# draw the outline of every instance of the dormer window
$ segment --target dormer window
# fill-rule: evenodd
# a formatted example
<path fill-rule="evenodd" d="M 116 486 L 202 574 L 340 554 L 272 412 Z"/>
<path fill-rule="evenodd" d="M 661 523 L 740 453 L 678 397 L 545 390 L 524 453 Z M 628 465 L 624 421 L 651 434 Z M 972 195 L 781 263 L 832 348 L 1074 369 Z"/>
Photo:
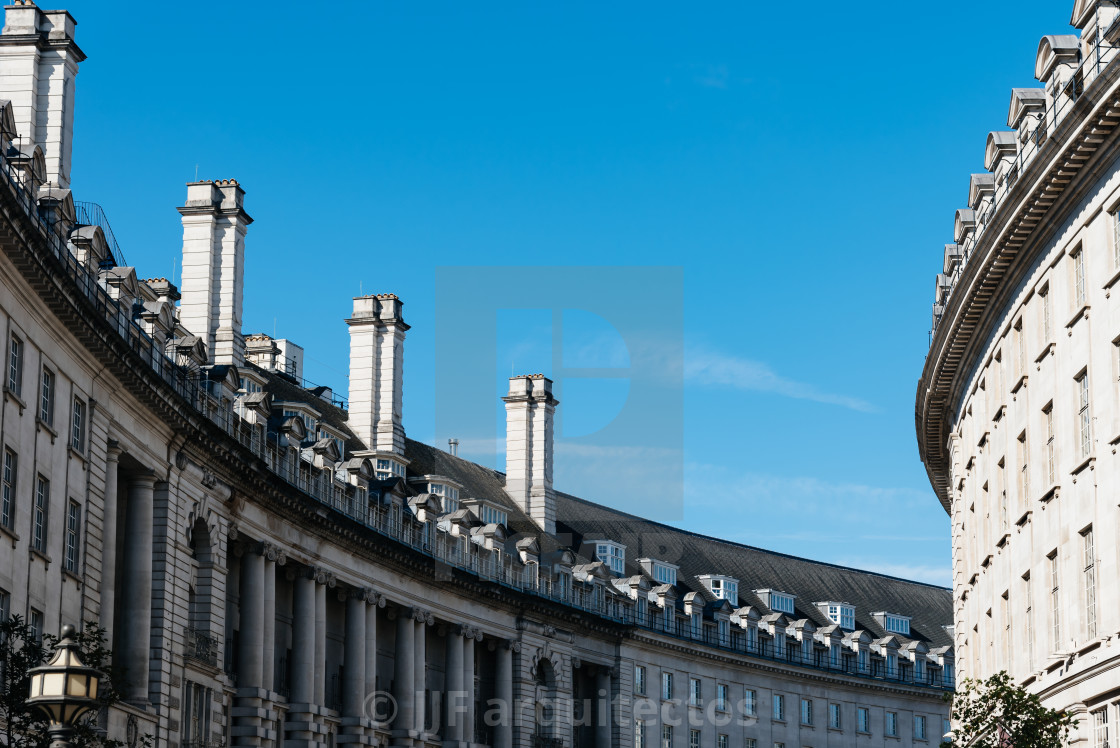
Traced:
<path fill-rule="evenodd" d="M 614 574 L 621 575 L 624 573 L 625 561 L 625 546 L 614 542 L 602 540 L 595 541 L 596 547 L 596 555 L 597 559 L 607 565 Z"/>
<path fill-rule="evenodd" d="M 884 612 L 874 613 L 874 616 L 880 623 L 887 632 L 909 637 L 910 635 L 910 617 Z"/>
<path fill-rule="evenodd" d="M 428 484 L 429 492 L 440 496 L 444 513 L 450 513 L 456 511 L 460 508 L 459 501 L 459 489 L 447 484 L 433 482 Z"/>
<path fill-rule="evenodd" d="M 479 511 L 481 521 L 486 524 L 497 524 L 506 525 L 508 521 L 508 513 L 489 504 L 480 504 Z"/>
<path fill-rule="evenodd" d="M 288 409 L 284 409 L 283 414 L 284 418 L 296 417 L 301 419 L 305 427 L 305 431 L 309 435 L 315 434 L 317 425 L 314 417 L 306 413 Z"/>
<path fill-rule="evenodd" d="M 817 604 L 823 613 L 835 624 L 839 625 L 842 629 L 851 631 L 855 629 L 855 607 L 848 603 L 830 601 Z"/>
<path fill-rule="evenodd" d="M 391 458 L 376 458 L 375 469 L 375 474 L 377 478 L 383 480 L 392 477 L 403 477 L 405 473 L 404 465 Z"/>
<path fill-rule="evenodd" d="M 791 594 L 769 589 L 754 590 L 764 602 L 772 611 L 790 614 L 794 614 L 795 610 L 794 603 L 795 596 Z"/>
<path fill-rule="evenodd" d="M 713 575 L 704 575 L 699 578 L 705 585 L 712 594 L 717 599 L 729 601 L 733 606 L 737 606 L 738 602 L 738 580 L 730 577 Z"/>
<path fill-rule="evenodd" d="M 653 575 L 656 580 L 663 584 L 676 585 L 676 578 L 677 568 L 671 565 L 655 562 L 653 565 Z"/>

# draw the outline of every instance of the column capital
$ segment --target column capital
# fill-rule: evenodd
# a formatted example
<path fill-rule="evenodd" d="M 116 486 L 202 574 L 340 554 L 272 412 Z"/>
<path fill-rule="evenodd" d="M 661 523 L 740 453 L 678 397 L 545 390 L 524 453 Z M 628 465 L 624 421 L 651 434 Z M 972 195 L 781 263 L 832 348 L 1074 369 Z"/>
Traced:
<path fill-rule="evenodd" d="M 106 449 L 107 461 L 112 462 L 116 462 L 121 454 L 126 451 L 117 440 L 111 438 L 107 440 Z"/>
<path fill-rule="evenodd" d="M 262 541 L 261 546 L 261 552 L 268 561 L 273 561 L 282 566 L 286 564 L 286 550 L 268 541 Z"/>
<path fill-rule="evenodd" d="M 154 471 L 146 469 L 131 473 L 127 476 L 130 483 L 153 489 L 157 481 L 157 477 Z"/>
<path fill-rule="evenodd" d="M 317 584 L 321 584 L 333 589 L 336 587 L 337 579 L 333 573 L 322 567 L 309 567 L 309 573 L 311 577 Z"/>

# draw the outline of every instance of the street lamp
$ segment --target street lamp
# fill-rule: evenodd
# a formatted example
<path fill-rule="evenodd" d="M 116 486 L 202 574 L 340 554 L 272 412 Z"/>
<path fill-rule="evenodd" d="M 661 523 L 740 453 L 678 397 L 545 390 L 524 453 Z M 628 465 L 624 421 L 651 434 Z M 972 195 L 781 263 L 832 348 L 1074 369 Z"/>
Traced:
<path fill-rule="evenodd" d="M 75 640 L 76 630 L 72 625 L 62 627 L 61 639 L 56 646 L 52 659 L 45 665 L 31 669 L 29 673 L 31 679 L 30 694 L 26 703 L 30 706 L 39 708 L 49 720 L 48 732 L 51 738 L 50 748 L 68 748 L 77 721 L 96 706 L 102 673 L 97 669 L 87 666 L 81 661 L 79 648 Z"/>

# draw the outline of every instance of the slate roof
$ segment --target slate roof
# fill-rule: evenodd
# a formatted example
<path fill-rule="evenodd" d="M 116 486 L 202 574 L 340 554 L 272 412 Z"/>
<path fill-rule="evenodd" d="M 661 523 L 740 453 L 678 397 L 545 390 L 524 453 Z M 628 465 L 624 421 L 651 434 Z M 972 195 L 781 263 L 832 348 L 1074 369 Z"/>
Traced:
<path fill-rule="evenodd" d="M 690 591 L 700 592 L 708 602 L 714 599 L 697 577 L 704 574 L 721 574 L 739 579 L 740 606 L 753 605 L 764 615 L 768 610 L 752 590 L 768 588 L 795 595 L 795 614 L 787 616 L 791 620 L 808 618 L 821 628 L 832 623 L 813 603 L 833 600 L 855 605 L 857 629 L 865 630 L 876 639 L 890 635 L 870 614 L 885 611 L 911 617 L 911 639 L 927 642 L 930 648 L 952 645 L 952 638 L 944 627 L 953 623 L 951 589 L 801 558 L 709 537 L 638 517 L 563 493 L 557 493 L 557 535 L 548 537 L 504 492 L 505 474 L 422 443 L 406 438 L 405 456 L 409 476 L 441 475 L 461 484 L 460 499 L 485 498 L 505 508 L 508 514 L 506 545 L 511 551 L 528 536 L 537 537 L 543 559 L 566 547 L 576 553 L 577 564 L 595 562 L 593 540 L 608 539 L 626 545 L 626 576 L 645 575 L 636 559 L 649 557 L 679 565 L 677 595 L 681 600 Z M 347 413 L 285 377 L 245 363 L 268 379 L 264 389 L 278 401 L 304 402 L 322 414 L 322 420 L 346 436 L 347 453 L 366 449 L 347 424 Z M 651 590 L 659 585 L 647 576 Z"/>

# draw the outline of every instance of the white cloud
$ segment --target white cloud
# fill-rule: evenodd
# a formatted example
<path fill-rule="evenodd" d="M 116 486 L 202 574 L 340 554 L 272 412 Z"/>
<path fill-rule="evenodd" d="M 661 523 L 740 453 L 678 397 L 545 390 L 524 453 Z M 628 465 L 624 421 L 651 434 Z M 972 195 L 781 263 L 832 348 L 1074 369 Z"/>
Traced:
<path fill-rule="evenodd" d="M 823 392 L 814 385 L 784 377 L 762 362 L 701 348 L 693 348 L 686 352 L 684 366 L 684 378 L 686 382 L 709 386 L 727 387 L 747 391 L 770 392 L 788 397 L 839 406 L 862 412 L 874 412 L 878 409 L 870 403 L 860 398 Z"/>

